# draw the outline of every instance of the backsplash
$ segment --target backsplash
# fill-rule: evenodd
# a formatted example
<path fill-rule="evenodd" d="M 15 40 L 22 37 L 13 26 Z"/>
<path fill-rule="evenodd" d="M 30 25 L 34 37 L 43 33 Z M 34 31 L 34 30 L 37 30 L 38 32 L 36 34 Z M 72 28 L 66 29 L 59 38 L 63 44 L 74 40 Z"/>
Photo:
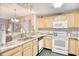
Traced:
<path fill-rule="evenodd" d="M 38 28 L 38 32 L 48 32 L 46 33 L 50 32 L 48 33 L 53 33 L 53 31 L 67 31 L 70 35 L 72 37 L 79 37 L 79 29 L 78 31 L 79 28 L 73 27 L 75 28 Z"/>

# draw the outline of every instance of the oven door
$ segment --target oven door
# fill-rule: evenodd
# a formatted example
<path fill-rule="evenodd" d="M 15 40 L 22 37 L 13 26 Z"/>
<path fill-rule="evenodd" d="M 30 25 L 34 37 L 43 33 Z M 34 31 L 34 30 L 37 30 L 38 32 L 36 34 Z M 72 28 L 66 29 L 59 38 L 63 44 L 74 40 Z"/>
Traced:
<path fill-rule="evenodd" d="M 68 50 L 68 33 L 65 31 L 60 31 L 62 32 L 58 31 L 56 31 L 55 30 L 54 35 L 53 39 L 54 37 L 53 42 L 53 47 L 56 48 L 66 50 Z"/>
<path fill-rule="evenodd" d="M 53 47 L 61 50 L 68 50 L 68 39 L 66 38 L 54 38 L 53 45 Z"/>

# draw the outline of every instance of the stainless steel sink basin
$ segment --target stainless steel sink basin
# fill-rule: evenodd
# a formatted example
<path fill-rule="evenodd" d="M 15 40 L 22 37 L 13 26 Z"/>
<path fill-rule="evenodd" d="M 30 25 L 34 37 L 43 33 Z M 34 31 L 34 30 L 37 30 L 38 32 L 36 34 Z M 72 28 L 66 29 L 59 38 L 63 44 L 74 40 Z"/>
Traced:
<path fill-rule="evenodd" d="M 35 37 L 33 37 L 26 37 L 26 39 L 31 39 Z"/>
<path fill-rule="evenodd" d="M 23 39 L 23 41 L 30 40 L 28 39 L 33 39 L 35 37 L 27 37 Z"/>

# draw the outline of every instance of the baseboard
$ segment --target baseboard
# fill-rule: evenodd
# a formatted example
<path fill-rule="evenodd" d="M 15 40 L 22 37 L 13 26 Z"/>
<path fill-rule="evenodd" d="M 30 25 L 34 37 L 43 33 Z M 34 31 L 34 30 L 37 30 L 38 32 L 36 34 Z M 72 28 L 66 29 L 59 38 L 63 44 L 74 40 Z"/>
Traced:
<path fill-rule="evenodd" d="M 77 56 L 74 54 L 70 54 L 69 52 L 68 56 Z"/>

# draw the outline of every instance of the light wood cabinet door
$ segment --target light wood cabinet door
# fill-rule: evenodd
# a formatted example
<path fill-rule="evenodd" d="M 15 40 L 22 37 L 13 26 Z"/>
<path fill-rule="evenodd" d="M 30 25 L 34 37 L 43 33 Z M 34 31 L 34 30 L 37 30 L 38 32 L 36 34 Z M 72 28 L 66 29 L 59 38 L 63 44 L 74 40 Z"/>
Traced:
<path fill-rule="evenodd" d="M 73 27 L 79 27 L 79 12 L 74 12 L 67 14 L 68 26 L 68 27 L 72 28 Z"/>
<path fill-rule="evenodd" d="M 44 18 L 41 18 L 37 20 L 37 27 L 40 28 L 45 28 L 46 27 L 45 20 Z"/>
<path fill-rule="evenodd" d="M 27 42 L 29 43 L 25 43 L 23 46 L 23 56 L 32 56 L 32 42 Z"/>
<path fill-rule="evenodd" d="M 38 46 L 37 39 L 35 40 L 33 40 L 33 45 L 32 48 L 33 46 L 32 52 L 33 50 L 33 56 L 36 56 L 38 52 Z"/>
<path fill-rule="evenodd" d="M 44 48 L 52 49 L 52 36 L 45 36 L 44 39 Z"/>
<path fill-rule="evenodd" d="M 45 18 L 45 22 L 46 28 L 52 28 L 53 27 L 53 23 L 54 17 L 52 16 L 53 17 L 49 16 Z"/>
<path fill-rule="evenodd" d="M 79 56 L 79 39 L 77 42 L 77 56 Z"/>
<path fill-rule="evenodd" d="M 74 20 L 75 16 L 73 13 L 68 13 L 70 14 L 67 14 L 68 26 L 70 28 L 74 27 L 75 25 L 73 24 L 75 24 Z"/>
<path fill-rule="evenodd" d="M 0 54 L 3 56 L 22 56 L 22 46 L 18 47 L 17 47 L 9 50 L 2 53 Z"/>
<path fill-rule="evenodd" d="M 25 49 L 23 49 L 23 56 L 32 56 L 32 47 L 28 47 Z"/>
<path fill-rule="evenodd" d="M 76 55 L 77 53 L 77 40 L 75 39 L 70 38 L 69 41 L 69 54 L 71 54 Z"/>
<path fill-rule="evenodd" d="M 75 22 L 74 20 L 75 24 L 73 25 L 76 25 L 74 26 L 79 28 L 79 13 L 78 11 L 75 15 Z"/>

